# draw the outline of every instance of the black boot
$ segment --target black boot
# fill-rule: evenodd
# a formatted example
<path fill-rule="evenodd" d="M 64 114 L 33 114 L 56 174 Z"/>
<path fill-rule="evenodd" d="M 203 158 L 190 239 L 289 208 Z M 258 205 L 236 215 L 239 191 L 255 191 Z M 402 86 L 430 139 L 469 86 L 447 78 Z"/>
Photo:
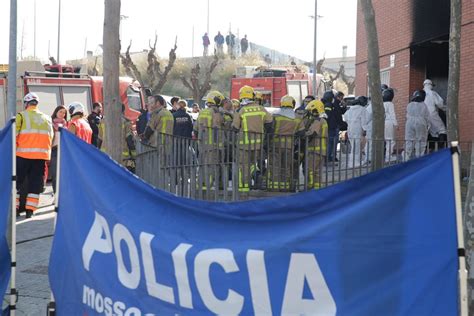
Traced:
<path fill-rule="evenodd" d="M 26 218 L 29 219 L 27 218 L 31 218 L 35 215 L 33 215 L 33 211 L 29 210 L 26 210 Z"/>

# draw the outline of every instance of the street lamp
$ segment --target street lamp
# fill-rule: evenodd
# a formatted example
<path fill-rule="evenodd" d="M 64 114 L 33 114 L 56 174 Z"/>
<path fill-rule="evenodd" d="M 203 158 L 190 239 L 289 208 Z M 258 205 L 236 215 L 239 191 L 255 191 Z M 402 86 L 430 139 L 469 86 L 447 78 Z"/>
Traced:
<path fill-rule="evenodd" d="M 323 17 L 318 15 L 317 11 L 317 5 L 318 1 L 316 0 L 315 1 L 315 12 L 314 16 L 310 15 L 309 17 L 314 19 L 314 40 L 313 61 L 313 75 L 312 88 L 313 94 L 316 98 L 317 93 L 316 88 L 317 81 L 316 83 L 316 68 L 317 60 L 316 56 L 317 52 L 317 19 Z"/>
<path fill-rule="evenodd" d="M 60 64 L 60 38 L 61 20 L 61 0 L 59 0 L 58 15 L 58 33 L 57 56 L 57 63 Z M 48 58 L 50 57 L 49 55 Z"/>

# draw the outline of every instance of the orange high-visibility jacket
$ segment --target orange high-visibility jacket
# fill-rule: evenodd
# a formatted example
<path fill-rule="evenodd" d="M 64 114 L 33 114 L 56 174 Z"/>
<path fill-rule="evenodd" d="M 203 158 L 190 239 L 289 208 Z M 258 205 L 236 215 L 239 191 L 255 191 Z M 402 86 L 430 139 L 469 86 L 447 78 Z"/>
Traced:
<path fill-rule="evenodd" d="M 36 106 L 30 106 L 25 110 L 16 115 L 16 147 L 17 145 L 16 155 L 23 158 L 30 159 L 37 159 L 50 160 L 52 139 L 54 134 L 51 118 L 38 110 Z"/>

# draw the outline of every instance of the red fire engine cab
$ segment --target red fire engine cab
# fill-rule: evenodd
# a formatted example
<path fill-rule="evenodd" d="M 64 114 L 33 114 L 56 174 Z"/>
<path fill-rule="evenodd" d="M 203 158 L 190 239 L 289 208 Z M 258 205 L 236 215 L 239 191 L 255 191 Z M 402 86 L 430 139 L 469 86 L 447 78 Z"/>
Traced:
<path fill-rule="evenodd" d="M 231 98 L 235 99 L 239 99 L 239 91 L 242 86 L 247 85 L 253 87 L 255 91 L 262 93 L 263 100 L 263 104 L 268 107 L 279 107 L 281 98 L 287 94 L 295 98 L 297 107 L 301 104 L 306 95 L 315 95 L 321 97 L 327 86 L 322 75 L 316 74 L 316 94 L 312 91 L 313 74 L 300 71 L 294 67 L 290 68 L 254 68 L 244 67 L 237 70 L 237 74 L 231 79 Z"/>
<path fill-rule="evenodd" d="M 92 106 L 94 102 L 99 102 L 103 103 L 103 77 L 97 76 L 91 76 L 79 73 L 80 68 L 67 65 L 45 65 L 45 71 L 26 71 L 21 78 L 22 90 L 23 95 L 30 92 L 36 93 L 40 99 L 40 107 L 42 112 L 51 115 L 58 104 L 67 106 L 71 103 L 76 101 L 80 102 L 85 106 L 87 114 L 92 110 Z M 145 99 L 140 84 L 131 78 L 127 77 L 119 77 L 119 90 L 121 102 L 125 107 L 125 116 L 132 121 L 136 121 L 142 109 L 145 109 Z M 17 96 L 17 109 L 21 111 L 21 103 L 22 95 Z M 108 109 L 104 106 L 104 114 Z"/>

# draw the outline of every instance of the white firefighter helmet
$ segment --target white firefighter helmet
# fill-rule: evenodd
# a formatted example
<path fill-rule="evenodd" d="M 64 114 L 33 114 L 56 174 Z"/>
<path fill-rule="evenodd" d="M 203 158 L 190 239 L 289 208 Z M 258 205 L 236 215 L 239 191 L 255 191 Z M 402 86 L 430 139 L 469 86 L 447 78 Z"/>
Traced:
<path fill-rule="evenodd" d="M 37 94 L 29 92 L 23 99 L 23 102 L 26 104 L 30 104 L 28 103 L 36 101 L 36 104 L 39 103 L 39 98 Z"/>
<path fill-rule="evenodd" d="M 81 113 L 82 114 L 84 114 L 84 107 L 82 103 L 78 102 L 74 102 L 70 104 L 69 103 L 68 109 L 71 116 Z"/>

